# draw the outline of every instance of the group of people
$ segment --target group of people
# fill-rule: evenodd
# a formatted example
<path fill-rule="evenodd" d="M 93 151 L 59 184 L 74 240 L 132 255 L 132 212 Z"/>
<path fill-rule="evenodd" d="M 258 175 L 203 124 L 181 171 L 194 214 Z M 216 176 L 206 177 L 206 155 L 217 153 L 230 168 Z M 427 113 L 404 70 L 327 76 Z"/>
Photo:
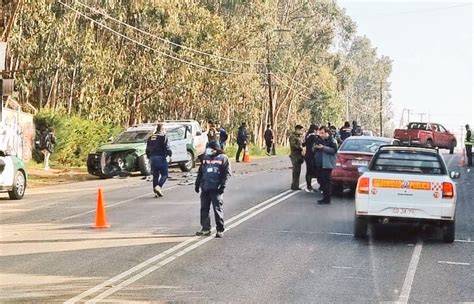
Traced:
<path fill-rule="evenodd" d="M 226 143 L 229 137 L 227 131 L 223 128 L 219 122 L 208 121 L 208 143 L 215 142 L 219 143 L 221 149 L 224 150 L 226 145 Z M 241 158 L 242 151 L 245 151 L 247 148 L 249 136 L 247 129 L 247 125 L 244 121 L 240 126 L 237 133 L 237 144 L 238 146 L 236 156 L 236 162 L 240 162 Z"/>
<path fill-rule="evenodd" d="M 336 154 L 339 146 L 343 141 L 352 136 L 358 136 L 362 135 L 362 130 L 355 120 L 351 126 L 347 120 L 338 132 L 337 128 L 329 123 L 327 126 L 318 126 L 312 123 L 304 136 L 303 126 L 297 125 L 294 131 L 290 136 L 289 140 L 290 146 L 290 157 L 292 164 L 292 179 L 291 190 L 301 190 L 299 184 L 302 164 L 306 162 L 306 192 L 315 192 L 312 186 L 312 180 L 316 178 L 322 194 L 322 199 L 318 200 L 318 204 L 330 204 L 331 200 L 332 192 L 331 178 L 332 172 L 336 165 Z"/>

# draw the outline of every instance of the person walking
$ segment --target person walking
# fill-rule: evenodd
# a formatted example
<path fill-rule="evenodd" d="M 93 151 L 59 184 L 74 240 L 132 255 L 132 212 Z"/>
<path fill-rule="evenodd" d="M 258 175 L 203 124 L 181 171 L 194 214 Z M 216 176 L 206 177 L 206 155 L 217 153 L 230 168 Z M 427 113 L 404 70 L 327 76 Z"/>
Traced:
<path fill-rule="evenodd" d="M 241 152 L 246 150 L 248 141 L 248 134 L 245 121 L 243 122 L 239 128 L 238 130 L 237 139 L 238 148 L 236 156 L 236 162 L 240 162 L 240 158 Z"/>
<path fill-rule="evenodd" d="M 153 190 L 156 197 L 163 197 L 163 192 L 162 188 L 168 178 L 168 165 L 167 156 L 172 157 L 172 152 L 169 146 L 168 142 L 168 138 L 166 136 L 163 124 L 158 124 L 155 133 L 148 138 L 146 148 L 146 154 L 148 158 L 151 162 L 151 167 L 153 178 Z"/>
<path fill-rule="evenodd" d="M 303 126 L 299 125 L 296 125 L 295 130 L 289 137 L 290 149 L 290 157 L 292 164 L 292 179 L 291 190 L 301 190 L 299 183 L 302 163 L 304 162 L 302 140 L 303 130 Z"/>
<path fill-rule="evenodd" d="M 223 201 L 223 195 L 231 172 L 229 160 L 221 148 L 218 142 L 212 140 L 209 144 L 200 166 L 195 184 L 195 192 L 200 194 L 201 205 L 200 214 L 200 222 L 202 229 L 195 234 L 199 236 L 207 236 L 211 234 L 211 222 L 209 214 L 211 205 L 212 203 L 215 218 L 217 234 L 216 235 L 217 238 L 222 238 L 225 230 L 224 226 Z"/>
<path fill-rule="evenodd" d="M 218 132 L 219 132 L 219 142 L 222 149 L 223 150 L 225 150 L 226 143 L 228 139 L 228 134 L 226 130 L 224 129 L 220 123 L 216 123 Z"/>
<path fill-rule="evenodd" d="M 267 124 L 267 128 L 264 134 L 264 138 L 266 147 L 267 155 L 270 155 L 271 153 L 274 138 L 273 131 L 270 124 Z"/>
<path fill-rule="evenodd" d="M 47 127 L 49 128 L 44 129 L 41 134 L 40 137 L 40 148 L 44 156 L 44 170 L 48 171 L 50 168 L 49 164 L 49 160 L 51 155 L 54 151 L 54 147 L 56 143 L 56 138 L 54 134 L 54 129 L 51 127 Z"/>
<path fill-rule="evenodd" d="M 470 167 L 472 167 L 473 163 L 473 156 L 472 149 L 474 142 L 474 138 L 472 135 L 472 133 L 469 125 L 468 124 L 465 126 L 466 130 L 466 135 L 464 143 L 465 143 L 465 147 L 467 160 L 468 164 L 466 164 Z"/>
<path fill-rule="evenodd" d="M 344 141 L 351 136 L 352 136 L 352 129 L 348 120 L 344 124 L 344 126 L 340 128 L 340 138 L 342 142 Z"/>
<path fill-rule="evenodd" d="M 305 137 L 305 140 L 302 145 L 305 149 L 305 155 L 304 157 L 306 165 L 306 175 L 305 177 L 307 186 L 306 188 L 306 192 L 312 192 L 313 190 L 312 183 L 312 179 L 316 177 L 315 173 L 314 162 L 313 163 L 314 154 L 313 147 L 316 142 L 318 136 L 317 132 L 319 128 L 315 124 L 311 124 Z"/>
<path fill-rule="evenodd" d="M 336 161 L 337 144 L 335 140 L 331 135 L 329 128 L 323 126 L 320 130 L 320 135 L 322 142 L 315 145 L 315 149 L 316 149 L 320 157 L 321 165 L 320 181 L 321 189 L 323 193 L 323 198 L 320 200 L 318 200 L 318 204 L 330 204 L 331 200 L 332 191 L 331 178 L 332 171 L 335 167 Z"/>

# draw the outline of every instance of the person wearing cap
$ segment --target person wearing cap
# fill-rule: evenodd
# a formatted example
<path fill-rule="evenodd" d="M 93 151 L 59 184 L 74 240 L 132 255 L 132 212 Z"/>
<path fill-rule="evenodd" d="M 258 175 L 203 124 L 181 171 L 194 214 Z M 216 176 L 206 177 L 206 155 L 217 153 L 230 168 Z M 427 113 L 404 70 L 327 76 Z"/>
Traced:
<path fill-rule="evenodd" d="M 474 138 L 472 135 L 472 133 L 469 125 L 468 124 L 465 126 L 466 130 L 465 145 L 466 154 L 469 168 L 470 167 L 472 167 L 473 162 L 472 147 L 474 143 Z"/>
<path fill-rule="evenodd" d="M 168 165 L 167 156 L 172 157 L 172 152 L 170 148 L 168 143 L 168 139 L 164 131 L 163 124 L 158 124 L 155 133 L 148 138 L 147 143 L 146 150 L 146 154 L 148 158 L 151 162 L 151 168 L 153 176 L 153 190 L 156 197 L 162 197 L 163 193 L 162 188 L 166 181 L 168 177 Z"/>
<path fill-rule="evenodd" d="M 200 211 L 200 221 L 202 229 L 195 234 L 199 236 L 207 236 L 211 234 L 210 206 L 212 205 L 214 213 L 217 231 L 216 238 L 222 238 L 224 231 L 223 198 L 224 191 L 231 172 L 230 165 L 228 158 L 224 153 L 220 145 L 217 141 L 210 141 L 200 166 L 195 184 L 195 189 L 196 193 L 200 193 L 201 206 Z"/>
<path fill-rule="evenodd" d="M 295 131 L 291 134 L 289 138 L 290 150 L 290 157 L 292 164 L 292 179 L 291 190 L 301 190 L 299 183 L 301 171 L 301 167 L 304 161 L 303 152 L 302 140 L 303 132 L 303 126 L 299 125 L 295 125 Z"/>

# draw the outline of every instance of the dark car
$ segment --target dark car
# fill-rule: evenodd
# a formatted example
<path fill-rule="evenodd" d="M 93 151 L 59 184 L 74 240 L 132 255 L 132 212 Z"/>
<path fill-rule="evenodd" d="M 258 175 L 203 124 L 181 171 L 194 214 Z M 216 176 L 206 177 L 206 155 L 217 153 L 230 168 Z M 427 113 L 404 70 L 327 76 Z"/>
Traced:
<path fill-rule="evenodd" d="M 337 152 L 336 165 L 335 169 L 332 172 L 332 178 L 333 188 L 335 192 L 340 192 L 347 186 L 354 190 L 357 184 L 359 176 L 359 167 L 367 167 L 374 154 L 376 153 L 380 146 L 384 145 L 399 144 L 398 140 L 391 138 L 368 136 L 354 136 L 346 139 Z"/>

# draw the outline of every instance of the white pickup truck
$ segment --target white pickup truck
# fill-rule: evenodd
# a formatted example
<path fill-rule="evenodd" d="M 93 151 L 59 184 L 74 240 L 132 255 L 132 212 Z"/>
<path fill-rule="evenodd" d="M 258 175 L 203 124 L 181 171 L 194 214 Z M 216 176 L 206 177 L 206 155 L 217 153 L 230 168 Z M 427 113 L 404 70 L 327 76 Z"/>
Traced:
<path fill-rule="evenodd" d="M 397 222 L 411 222 L 436 225 L 442 228 L 443 241 L 450 243 L 454 242 L 455 230 L 456 186 L 452 179 L 460 177 L 458 172 L 449 172 L 443 158 L 436 149 L 394 146 L 382 146 L 374 156 L 365 172 L 359 177 L 356 193 L 356 208 L 354 224 L 354 235 L 358 238 L 366 237 L 368 224 L 380 222 L 384 223 Z"/>

